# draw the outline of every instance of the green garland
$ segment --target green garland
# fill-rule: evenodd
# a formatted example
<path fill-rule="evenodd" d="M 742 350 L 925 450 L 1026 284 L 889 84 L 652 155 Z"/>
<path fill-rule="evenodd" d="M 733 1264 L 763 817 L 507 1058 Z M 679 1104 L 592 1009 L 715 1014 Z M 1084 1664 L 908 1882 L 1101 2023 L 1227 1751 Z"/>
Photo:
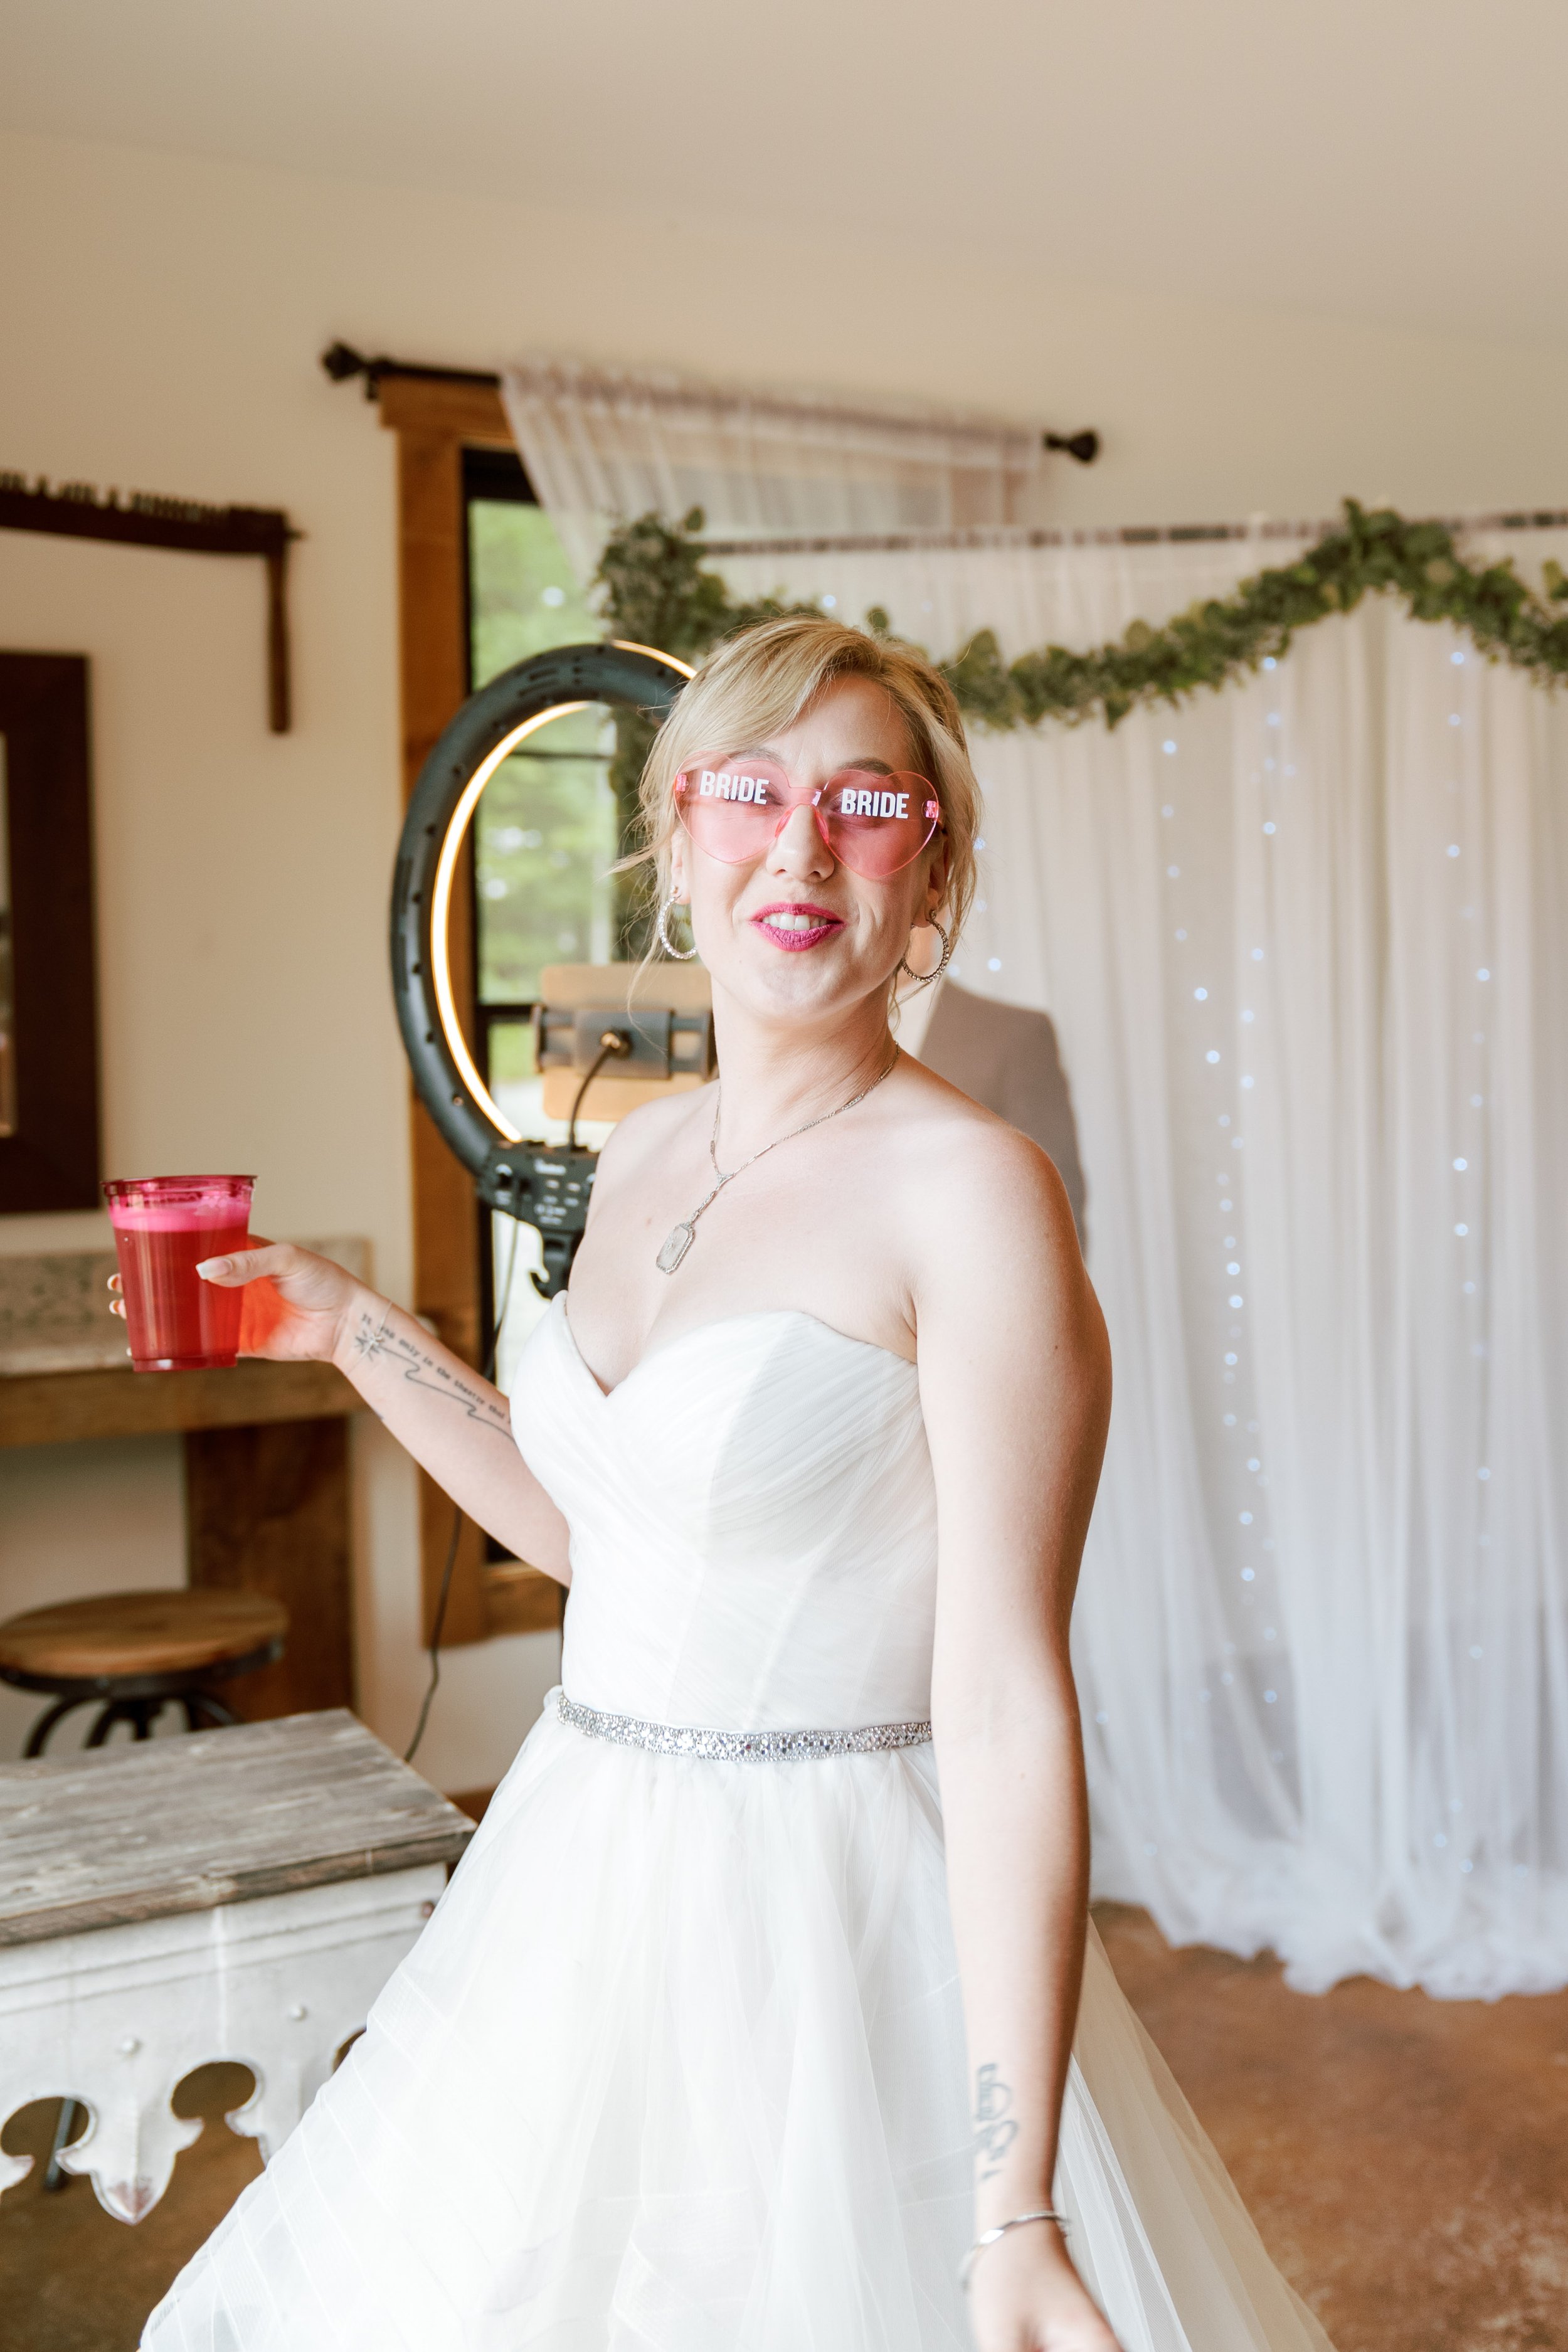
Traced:
<path fill-rule="evenodd" d="M 1225 597 L 1200 601 L 1159 628 L 1135 619 L 1119 641 L 1083 653 L 1051 645 L 1005 664 L 994 631 L 982 630 L 941 666 L 967 717 L 989 730 L 1005 731 L 1053 720 L 1074 726 L 1100 716 L 1111 728 L 1135 708 L 1221 688 L 1288 650 L 1296 632 L 1333 614 L 1352 612 L 1369 593 L 1394 593 L 1415 620 L 1449 623 L 1466 632 L 1486 658 L 1505 661 L 1550 685 L 1568 677 L 1568 576 L 1552 561 L 1544 566 L 1545 594 L 1535 593 L 1507 561 L 1478 568 L 1458 552 L 1451 530 L 1436 521 L 1410 522 L 1390 509 L 1368 512 L 1347 499 L 1342 521 L 1292 563 L 1263 571 Z M 612 633 L 654 646 L 695 662 L 721 639 L 757 620 L 818 609 L 773 598 L 732 603 L 721 577 L 704 567 L 700 509 L 676 526 L 647 514 L 609 540 L 597 577 Z M 887 614 L 875 607 L 865 616 L 868 628 L 885 635 Z"/>
<path fill-rule="evenodd" d="M 1220 688 L 1288 650 L 1297 632 L 1333 614 L 1352 612 L 1368 593 L 1396 593 L 1415 620 L 1448 623 L 1465 632 L 1486 658 L 1505 661 L 1549 686 L 1568 678 L 1568 577 L 1553 561 L 1544 565 L 1544 595 L 1533 591 L 1507 560 L 1481 568 L 1467 562 L 1442 523 L 1408 521 L 1391 509 L 1369 512 L 1347 499 L 1342 521 L 1296 561 L 1245 579 L 1229 596 L 1200 601 L 1159 628 L 1135 619 L 1119 641 L 1081 653 L 1052 645 L 1005 663 L 994 631 L 983 629 L 940 666 L 968 719 L 994 731 L 1102 719 L 1110 729 L 1136 708 Z M 731 600 L 724 580 L 704 564 L 702 511 L 695 508 L 678 524 L 647 513 L 611 536 L 595 575 L 609 633 L 697 662 L 718 642 L 757 621 L 820 609 L 773 596 L 750 603 Z M 636 845 L 638 784 L 655 730 L 639 713 L 619 713 L 613 768 L 624 853 Z M 621 876 L 616 916 L 624 954 L 642 954 L 652 912 L 645 880 Z M 876 635 L 889 632 L 888 614 L 873 606 L 865 624 Z"/>

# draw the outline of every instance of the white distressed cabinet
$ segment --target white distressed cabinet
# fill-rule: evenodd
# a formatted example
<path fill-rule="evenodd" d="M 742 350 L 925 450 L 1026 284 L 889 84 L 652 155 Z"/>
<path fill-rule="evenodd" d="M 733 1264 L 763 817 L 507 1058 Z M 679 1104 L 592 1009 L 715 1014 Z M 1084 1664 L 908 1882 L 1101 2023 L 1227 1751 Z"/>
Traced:
<path fill-rule="evenodd" d="M 72 2096 L 89 2110 L 89 2128 L 61 2157 L 66 2170 L 89 2174 L 102 2206 L 126 2222 L 141 2221 L 165 2191 L 175 2157 L 204 2127 L 172 2113 L 171 2095 L 192 2068 L 219 2059 L 243 2062 L 256 2075 L 254 2095 L 227 2120 L 269 2155 L 288 2134 L 427 1918 L 474 1825 L 343 1710 L 334 1710 L 0 1768 L 0 2122 L 34 2099 Z M 30 2160 L 0 2154 L 0 2194 L 26 2175 Z"/>

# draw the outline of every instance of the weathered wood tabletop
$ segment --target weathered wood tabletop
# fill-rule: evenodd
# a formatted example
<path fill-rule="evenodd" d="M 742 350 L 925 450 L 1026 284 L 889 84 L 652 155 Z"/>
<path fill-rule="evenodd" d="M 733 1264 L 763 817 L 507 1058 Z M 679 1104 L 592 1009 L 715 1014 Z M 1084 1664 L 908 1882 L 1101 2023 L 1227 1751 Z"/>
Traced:
<path fill-rule="evenodd" d="M 219 1906 L 332 1881 L 367 1877 L 459 1858 L 475 1825 L 342 1708 L 0 1767 L 0 1947 Z"/>

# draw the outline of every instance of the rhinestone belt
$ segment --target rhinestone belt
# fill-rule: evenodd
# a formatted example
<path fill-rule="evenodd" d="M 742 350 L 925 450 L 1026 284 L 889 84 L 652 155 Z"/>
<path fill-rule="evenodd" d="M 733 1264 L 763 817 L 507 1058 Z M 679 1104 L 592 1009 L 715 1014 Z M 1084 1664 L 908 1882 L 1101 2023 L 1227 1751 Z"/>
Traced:
<path fill-rule="evenodd" d="M 910 1748 L 931 1741 L 931 1723 L 926 1720 L 878 1724 L 847 1729 L 733 1731 L 682 1727 L 605 1712 L 571 1701 L 563 1691 L 558 1697 L 559 1718 L 589 1737 L 663 1755 L 691 1756 L 723 1761 L 766 1761 L 824 1758 Z"/>

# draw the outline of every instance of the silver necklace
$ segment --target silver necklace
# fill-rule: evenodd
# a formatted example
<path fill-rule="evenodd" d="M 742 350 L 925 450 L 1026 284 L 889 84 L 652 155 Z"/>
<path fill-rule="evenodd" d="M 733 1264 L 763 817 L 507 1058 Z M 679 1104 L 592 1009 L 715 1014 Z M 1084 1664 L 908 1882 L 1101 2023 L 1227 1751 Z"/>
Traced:
<path fill-rule="evenodd" d="M 710 1158 L 717 1181 L 710 1191 L 687 1219 L 677 1223 L 665 1240 L 655 1261 L 659 1270 L 668 1276 L 674 1274 L 693 1244 L 697 1223 L 722 1190 L 768 1152 L 854 1108 L 879 1086 L 896 1065 L 899 1051 L 896 1045 L 890 1060 L 871 1081 L 850 1098 L 760 1148 L 738 1167 L 727 1172 L 721 1170 L 717 1157 L 717 1141 L 721 1108 L 721 1080 L 716 1090 L 715 1115 L 710 1139 Z"/>

